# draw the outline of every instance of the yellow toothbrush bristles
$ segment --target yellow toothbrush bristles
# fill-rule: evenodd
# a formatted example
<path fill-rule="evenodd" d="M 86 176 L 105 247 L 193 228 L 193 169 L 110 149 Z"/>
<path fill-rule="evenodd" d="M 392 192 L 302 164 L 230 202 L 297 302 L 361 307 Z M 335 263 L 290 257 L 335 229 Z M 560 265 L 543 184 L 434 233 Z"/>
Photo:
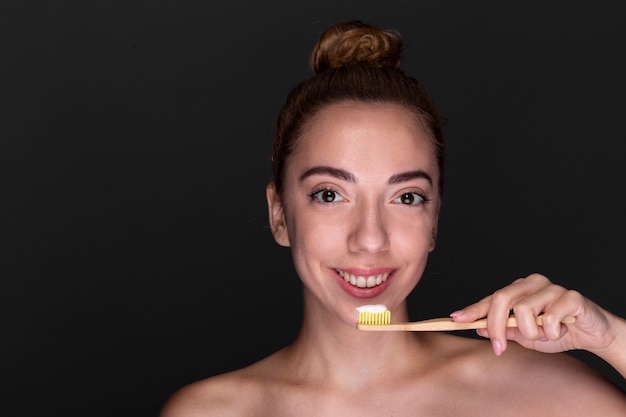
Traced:
<path fill-rule="evenodd" d="M 368 305 L 357 308 L 358 314 L 358 324 L 378 325 L 391 324 L 391 315 L 390 311 L 385 306 L 381 305 Z"/>

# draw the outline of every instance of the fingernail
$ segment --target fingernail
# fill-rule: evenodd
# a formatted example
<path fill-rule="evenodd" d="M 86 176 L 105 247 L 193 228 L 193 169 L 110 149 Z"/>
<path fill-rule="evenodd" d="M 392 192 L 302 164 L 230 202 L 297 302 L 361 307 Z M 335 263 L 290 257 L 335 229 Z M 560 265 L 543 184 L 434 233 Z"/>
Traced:
<path fill-rule="evenodd" d="M 503 348 L 502 343 L 498 340 L 493 340 L 492 343 L 492 347 L 494 352 L 496 356 L 500 356 L 502 353 L 503 352 Z"/>
<path fill-rule="evenodd" d="M 462 316 L 465 313 L 464 310 L 459 310 L 452 312 L 450 315 L 450 317 L 454 318 Z"/>
<path fill-rule="evenodd" d="M 476 334 L 482 337 L 488 337 L 488 331 L 486 329 L 482 329 L 476 329 Z"/>

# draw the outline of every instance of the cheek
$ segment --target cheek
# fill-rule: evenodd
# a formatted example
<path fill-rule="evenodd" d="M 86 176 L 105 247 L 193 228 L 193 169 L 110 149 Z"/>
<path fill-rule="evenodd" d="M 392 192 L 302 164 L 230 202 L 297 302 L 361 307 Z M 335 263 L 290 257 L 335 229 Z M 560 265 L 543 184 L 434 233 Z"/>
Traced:
<path fill-rule="evenodd" d="M 292 250 L 301 252 L 304 251 L 309 254 L 316 253 L 320 254 L 336 252 L 337 245 L 344 243 L 346 231 L 341 224 L 334 223 L 329 216 L 318 216 L 312 214 L 306 215 L 292 216 L 289 225 L 289 233 Z"/>
<path fill-rule="evenodd" d="M 345 230 L 341 230 L 341 228 L 329 226 L 327 221 L 319 223 L 310 218 L 314 216 L 301 215 L 289 223 L 290 248 L 294 268 L 303 282 L 308 282 L 307 286 L 318 280 L 315 277 L 322 273 L 325 265 L 334 261 L 339 254 L 345 253 Z"/>
<path fill-rule="evenodd" d="M 418 217 L 408 216 L 399 216 L 394 219 L 389 228 L 389 238 L 391 243 L 395 250 L 409 255 L 416 256 L 416 254 L 422 254 L 426 255 L 434 248 L 434 238 L 436 227 L 437 216 L 426 213 L 422 213 Z"/>
<path fill-rule="evenodd" d="M 416 254 L 416 253 L 429 252 L 433 241 L 432 234 L 432 226 L 429 224 L 424 224 L 414 227 L 416 228 L 402 227 L 397 229 L 390 237 L 391 242 L 398 250 L 409 253 Z"/>

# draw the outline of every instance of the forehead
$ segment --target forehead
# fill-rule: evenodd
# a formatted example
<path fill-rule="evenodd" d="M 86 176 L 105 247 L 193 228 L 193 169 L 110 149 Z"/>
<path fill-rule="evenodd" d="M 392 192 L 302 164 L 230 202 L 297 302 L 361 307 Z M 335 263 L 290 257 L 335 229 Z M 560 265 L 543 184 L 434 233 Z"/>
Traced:
<path fill-rule="evenodd" d="M 422 169 L 436 166 L 436 161 L 432 138 L 420 117 L 415 113 L 400 105 L 389 103 L 360 103 L 348 101 L 333 104 L 325 107 L 309 120 L 305 127 L 292 157 L 302 163 L 348 164 L 389 164 L 401 169 L 415 169 L 417 164 Z"/>

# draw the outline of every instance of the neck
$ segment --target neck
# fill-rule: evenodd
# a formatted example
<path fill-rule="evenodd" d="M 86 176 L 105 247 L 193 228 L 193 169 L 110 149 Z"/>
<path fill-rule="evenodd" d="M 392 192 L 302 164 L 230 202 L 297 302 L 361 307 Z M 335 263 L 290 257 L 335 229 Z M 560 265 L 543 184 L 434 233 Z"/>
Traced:
<path fill-rule="evenodd" d="M 427 347 L 423 335 L 412 332 L 374 332 L 358 330 L 355 325 L 347 323 L 332 312 L 316 310 L 307 307 L 305 302 L 303 322 L 299 335 L 294 342 L 286 351 L 290 358 L 290 372 L 301 375 L 327 385 L 333 384 L 347 390 L 351 385 L 355 390 L 360 386 L 370 384 L 374 381 L 384 379 L 386 375 L 396 374 L 417 365 L 415 357 L 427 357 L 422 353 Z"/>

